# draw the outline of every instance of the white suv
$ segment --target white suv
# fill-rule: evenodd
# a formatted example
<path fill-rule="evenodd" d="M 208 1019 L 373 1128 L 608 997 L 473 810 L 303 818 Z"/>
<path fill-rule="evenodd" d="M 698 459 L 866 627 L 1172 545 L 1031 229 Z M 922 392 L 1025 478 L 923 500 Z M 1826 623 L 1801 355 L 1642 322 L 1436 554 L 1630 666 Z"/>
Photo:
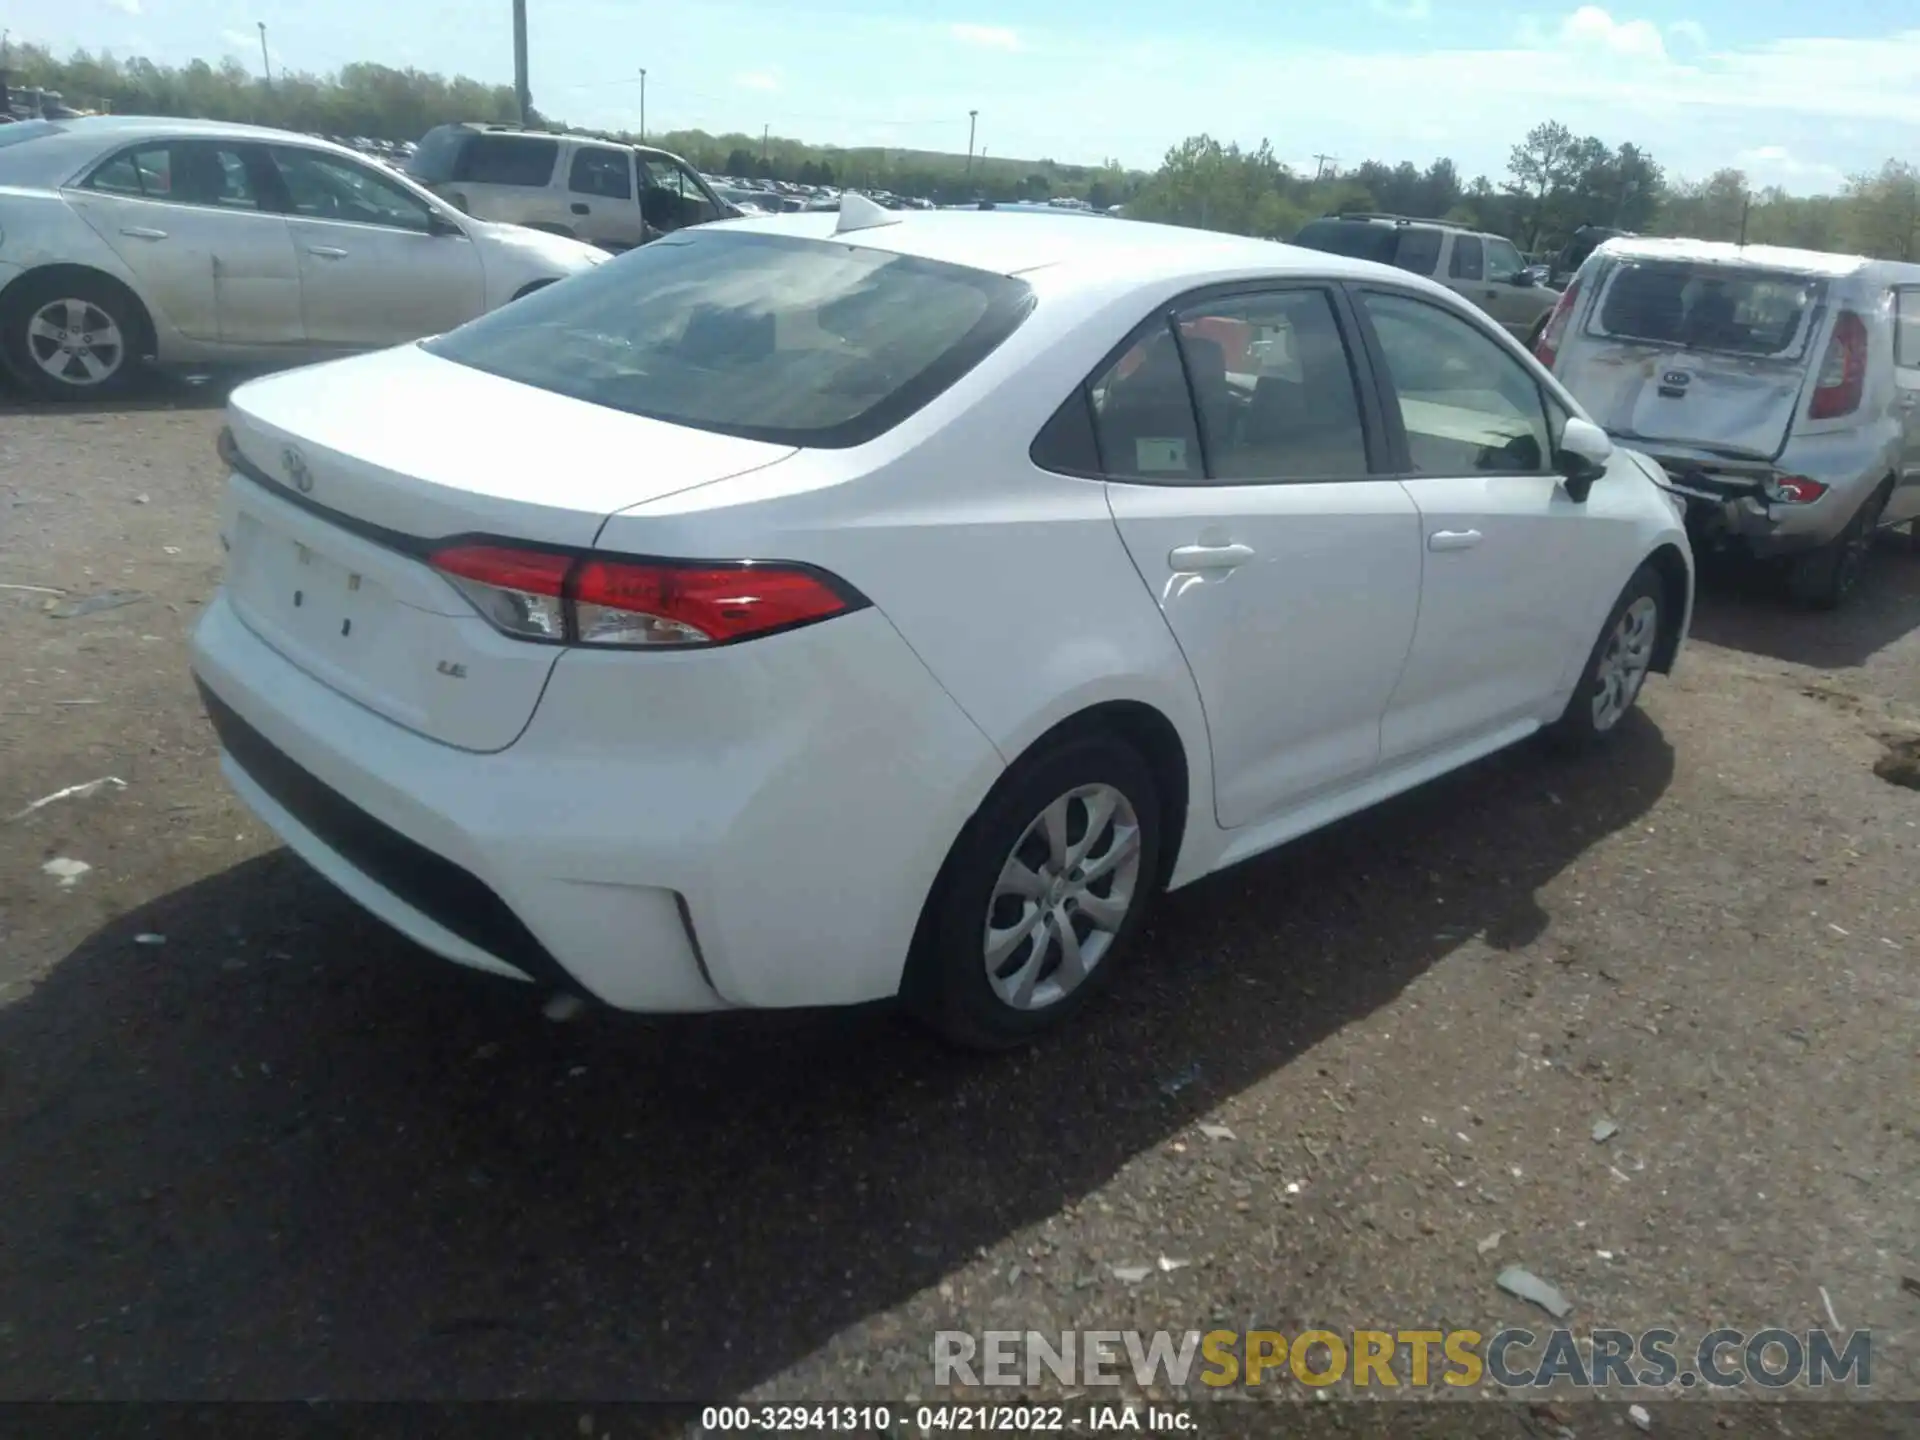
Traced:
<path fill-rule="evenodd" d="M 472 215 L 577 238 L 616 251 L 632 248 L 667 232 L 740 213 L 717 196 L 683 160 L 667 152 L 581 134 L 533 131 L 514 126 L 455 123 L 433 128 L 405 164 L 408 176 Z"/>

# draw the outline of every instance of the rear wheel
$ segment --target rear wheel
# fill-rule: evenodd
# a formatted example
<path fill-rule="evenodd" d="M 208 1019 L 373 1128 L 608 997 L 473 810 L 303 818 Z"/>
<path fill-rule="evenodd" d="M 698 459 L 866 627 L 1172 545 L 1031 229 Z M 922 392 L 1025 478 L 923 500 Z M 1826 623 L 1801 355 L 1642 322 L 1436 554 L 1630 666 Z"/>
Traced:
<path fill-rule="evenodd" d="M 1639 697 L 1662 634 L 1667 593 L 1660 575 L 1649 565 L 1644 565 L 1633 575 L 1609 616 L 1589 656 L 1581 680 L 1561 717 L 1548 730 L 1548 737 L 1562 749 L 1579 752 L 1603 744 L 1614 735 Z"/>
<path fill-rule="evenodd" d="M 9 292 L 4 316 L 0 316 L 0 349 L 9 370 L 24 387 L 46 398 L 80 400 L 123 393 L 137 377 L 138 350 L 144 330 L 138 306 L 119 286 L 83 275 L 25 279 Z"/>
<path fill-rule="evenodd" d="M 1891 484 L 1882 484 L 1864 503 L 1839 534 L 1817 549 L 1794 559 L 1788 574 L 1788 584 L 1793 596 L 1816 609 L 1835 610 L 1854 596 L 1866 571 L 1880 520 L 1891 495 Z"/>
<path fill-rule="evenodd" d="M 1002 782 L 959 838 L 934 889 L 910 965 L 905 997 L 918 1015 L 951 1040 L 969 1047 L 995 1049 L 1020 1044 L 1064 1023 L 1105 983 L 1137 928 L 1157 882 L 1161 807 L 1150 769 L 1138 753 L 1118 738 L 1101 735 L 1072 740 L 1021 762 Z"/>

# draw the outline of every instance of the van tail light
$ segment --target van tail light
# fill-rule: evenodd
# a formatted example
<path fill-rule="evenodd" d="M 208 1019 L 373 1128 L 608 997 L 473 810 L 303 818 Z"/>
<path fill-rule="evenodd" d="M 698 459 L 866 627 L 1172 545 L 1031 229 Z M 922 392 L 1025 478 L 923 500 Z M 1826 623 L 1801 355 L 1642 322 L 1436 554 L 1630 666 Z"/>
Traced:
<path fill-rule="evenodd" d="M 1862 402 L 1868 355 L 1868 333 L 1863 319 L 1854 311 L 1844 310 L 1839 313 L 1823 359 L 1809 411 L 1809 418 L 1817 420 L 1842 417 L 1853 413 Z"/>
<path fill-rule="evenodd" d="M 1554 307 L 1535 347 L 1536 358 L 1551 371 L 1580 289 L 1580 280 L 1576 277 L 1563 292 Z"/>
<path fill-rule="evenodd" d="M 654 560 L 472 541 L 454 543 L 434 551 L 428 559 L 496 629 L 517 638 L 563 644 L 623 648 L 695 648 L 729 644 L 790 629 L 865 607 L 870 602 L 845 582 L 813 567 L 779 562 L 691 562 Z"/>

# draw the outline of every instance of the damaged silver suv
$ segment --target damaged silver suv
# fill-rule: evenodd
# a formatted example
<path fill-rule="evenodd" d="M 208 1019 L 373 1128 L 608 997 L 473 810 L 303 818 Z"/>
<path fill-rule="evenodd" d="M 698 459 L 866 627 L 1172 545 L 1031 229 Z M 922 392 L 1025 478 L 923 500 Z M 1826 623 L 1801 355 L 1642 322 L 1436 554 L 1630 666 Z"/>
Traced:
<path fill-rule="evenodd" d="M 1879 528 L 1920 525 L 1920 266 L 1791 249 L 1680 239 L 1609 239 L 1589 257 L 1558 300 L 1535 351 L 1614 439 L 1651 455 L 1687 504 L 1690 531 L 1700 551 L 1731 548 L 1786 564 L 1793 593 L 1818 608 L 1838 607 L 1856 590 Z"/>

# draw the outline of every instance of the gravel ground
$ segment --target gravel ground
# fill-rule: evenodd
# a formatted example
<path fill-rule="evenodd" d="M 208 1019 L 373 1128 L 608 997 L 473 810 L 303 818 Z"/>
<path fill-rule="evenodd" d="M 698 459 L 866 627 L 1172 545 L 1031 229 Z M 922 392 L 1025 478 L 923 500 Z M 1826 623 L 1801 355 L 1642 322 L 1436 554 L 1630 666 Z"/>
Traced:
<path fill-rule="evenodd" d="M 1694 645 L 1607 756 L 1570 765 L 1526 746 L 1166 901 L 1136 963 L 1077 1029 L 1035 1052 L 987 1060 L 948 1053 L 884 1012 L 652 1021 L 606 1014 L 550 1023 L 530 990 L 447 967 L 380 928 L 278 848 L 227 794 L 186 672 L 182 638 L 217 580 L 215 394 L 183 391 L 96 414 L 0 403 L 0 584 L 147 597 L 84 617 L 55 618 L 52 594 L 0 588 L 0 816 L 60 788 L 110 775 L 122 781 L 0 824 L 0 1397 L 933 1397 L 927 1347 L 935 1329 L 1497 1327 L 1546 1319 L 1493 1284 L 1502 1266 L 1523 1264 L 1568 1293 L 1575 1325 L 1765 1328 L 1873 1327 L 1876 1395 L 1920 1400 L 1920 1185 L 1919 795 L 1875 776 L 1883 736 L 1920 732 L 1920 558 L 1888 548 L 1864 602 L 1843 616 L 1811 616 L 1727 583 L 1703 595 Z M 92 867 L 65 885 L 41 867 L 58 857 Z"/>

